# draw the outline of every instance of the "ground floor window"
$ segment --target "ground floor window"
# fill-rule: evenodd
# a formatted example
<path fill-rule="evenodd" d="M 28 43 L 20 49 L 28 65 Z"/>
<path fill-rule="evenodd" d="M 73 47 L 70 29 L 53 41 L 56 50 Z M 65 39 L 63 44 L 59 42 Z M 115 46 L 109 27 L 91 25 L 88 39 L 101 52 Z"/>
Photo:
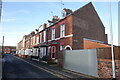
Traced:
<path fill-rule="evenodd" d="M 47 57 L 48 56 L 50 56 L 50 47 L 48 47 Z"/>
<path fill-rule="evenodd" d="M 38 48 L 33 48 L 33 56 L 38 56 Z"/>
<path fill-rule="evenodd" d="M 41 47 L 40 50 L 40 58 L 43 58 L 41 57 L 46 56 L 46 47 Z"/>

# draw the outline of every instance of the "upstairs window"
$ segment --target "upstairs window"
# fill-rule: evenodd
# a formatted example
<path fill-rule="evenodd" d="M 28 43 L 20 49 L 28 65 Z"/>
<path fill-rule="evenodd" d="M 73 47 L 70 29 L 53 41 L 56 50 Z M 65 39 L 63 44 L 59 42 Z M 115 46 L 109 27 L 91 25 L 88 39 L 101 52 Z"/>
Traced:
<path fill-rule="evenodd" d="M 52 31 L 52 40 L 56 39 L 55 38 L 55 28 L 53 28 Z"/>
<path fill-rule="evenodd" d="M 42 33 L 40 33 L 40 44 L 42 41 Z"/>
<path fill-rule="evenodd" d="M 44 42 L 46 42 L 46 31 L 44 31 Z"/>
<path fill-rule="evenodd" d="M 36 40 L 36 44 L 39 44 L 39 37 L 37 36 Z"/>
<path fill-rule="evenodd" d="M 36 36 L 34 36 L 33 40 L 34 39 L 33 45 L 34 44 L 35 46 L 36 42 Z"/>
<path fill-rule="evenodd" d="M 65 24 L 61 24 L 60 27 L 60 37 L 64 37 L 65 35 Z"/>

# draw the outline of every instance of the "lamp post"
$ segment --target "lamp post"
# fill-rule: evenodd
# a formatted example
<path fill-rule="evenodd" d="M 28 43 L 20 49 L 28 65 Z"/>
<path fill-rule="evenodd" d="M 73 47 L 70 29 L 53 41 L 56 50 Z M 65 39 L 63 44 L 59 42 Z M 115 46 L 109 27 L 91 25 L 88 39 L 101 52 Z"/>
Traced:
<path fill-rule="evenodd" d="M 3 56 L 4 52 L 4 37 L 3 35 L 2 46 L 2 57 L 5 57 Z"/>
<path fill-rule="evenodd" d="M 112 72 L 113 78 L 117 77 L 115 75 L 115 66 L 114 55 L 114 51 L 113 42 L 113 38 L 112 25 L 112 19 L 111 6 L 111 0 L 109 0 L 109 6 L 108 4 L 109 10 L 109 15 L 110 13 L 109 17 L 109 21 L 110 31 L 110 39 L 111 47 L 112 59 Z"/>

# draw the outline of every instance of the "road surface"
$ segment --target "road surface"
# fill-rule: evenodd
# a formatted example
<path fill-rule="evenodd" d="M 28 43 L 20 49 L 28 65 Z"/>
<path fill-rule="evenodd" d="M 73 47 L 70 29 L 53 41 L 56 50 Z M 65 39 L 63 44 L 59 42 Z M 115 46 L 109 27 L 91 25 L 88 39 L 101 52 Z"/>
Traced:
<path fill-rule="evenodd" d="M 22 59 L 17 58 L 14 56 L 10 54 L 5 54 L 4 59 L 3 74 L 3 78 L 9 78 L 16 79 L 14 78 L 23 79 L 28 79 L 26 80 L 30 79 L 34 80 L 35 79 L 39 79 L 43 80 L 43 79 L 47 80 L 50 79 L 51 80 L 55 80 L 53 79 L 57 80 L 59 79 L 60 80 L 64 80 L 60 78 L 61 77 L 56 76 L 53 74 L 51 74 L 48 70 L 48 72 L 41 69 L 30 64 L 26 62 L 21 60 Z"/>

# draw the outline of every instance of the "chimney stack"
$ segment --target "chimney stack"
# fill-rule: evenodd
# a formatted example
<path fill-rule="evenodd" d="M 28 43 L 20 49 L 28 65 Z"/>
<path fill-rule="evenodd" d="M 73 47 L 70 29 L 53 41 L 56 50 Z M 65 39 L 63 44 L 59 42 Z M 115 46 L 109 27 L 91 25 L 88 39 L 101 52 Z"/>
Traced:
<path fill-rule="evenodd" d="M 58 16 L 53 16 L 52 21 L 53 22 L 55 22 L 59 20 Z"/>
<path fill-rule="evenodd" d="M 72 10 L 64 8 L 62 11 L 62 17 L 65 17 L 72 13 Z"/>

